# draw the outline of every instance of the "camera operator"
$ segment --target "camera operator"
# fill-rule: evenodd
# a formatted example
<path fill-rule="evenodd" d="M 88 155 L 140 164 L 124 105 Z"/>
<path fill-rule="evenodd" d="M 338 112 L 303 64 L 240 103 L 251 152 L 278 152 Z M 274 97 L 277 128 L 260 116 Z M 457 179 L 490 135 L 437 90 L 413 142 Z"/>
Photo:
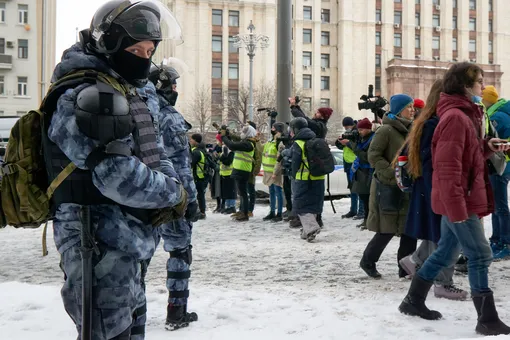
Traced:
<path fill-rule="evenodd" d="M 315 134 L 317 138 L 326 138 L 327 132 L 327 123 L 333 112 L 332 108 L 322 107 L 317 110 L 312 118 L 307 117 L 298 104 L 299 102 L 299 97 L 292 97 L 294 98 L 289 98 L 289 102 L 292 116 L 295 118 L 301 117 L 307 119 L 308 126 Z"/>
<path fill-rule="evenodd" d="M 351 192 L 359 196 L 359 205 L 363 207 L 364 214 L 362 223 L 357 226 L 366 229 L 366 222 L 368 217 L 370 188 L 372 179 L 373 171 L 374 171 L 368 160 L 368 150 L 374 134 L 372 130 L 372 124 L 368 118 L 364 118 L 357 123 L 357 130 L 359 133 L 359 137 L 350 143 L 351 146 L 356 156 L 348 174 L 351 180 L 352 185 Z"/>
<path fill-rule="evenodd" d="M 363 204 L 358 204 L 358 195 L 352 191 L 352 183 L 350 174 L 352 165 L 356 158 L 351 141 L 356 141 L 360 136 L 353 118 L 349 117 L 345 117 L 342 122 L 342 124 L 346 132 L 334 143 L 341 150 L 343 150 L 343 158 L 344 168 L 348 181 L 348 187 L 350 191 L 350 196 L 351 204 L 349 212 L 346 214 L 342 215 L 342 218 L 347 218 L 364 219 L 364 213 Z"/>

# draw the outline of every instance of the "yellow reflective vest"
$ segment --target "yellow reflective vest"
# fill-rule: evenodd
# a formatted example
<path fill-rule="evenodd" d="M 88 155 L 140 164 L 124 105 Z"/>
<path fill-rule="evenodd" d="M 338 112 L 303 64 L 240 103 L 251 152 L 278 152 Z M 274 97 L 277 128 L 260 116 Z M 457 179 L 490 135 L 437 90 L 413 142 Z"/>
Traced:
<path fill-rule="evenodd" d="M 201 157 L 200 161 L 197 163 L 196 168 L 196 174 L 199 179 L 204 179 L 205 175 L 204 176 L 205 162 L 205 156 L 203 152 L 199 150 Z M 192 151 L 192 152 L 197 148 L 193 146 Z"/>
<path fill-rule="evenodd" d="M 255 146 L 253 146 L 253 150 L 249 152 L 239 151 L 235 151 L 233 165 L 233 169 L 241 171 L 249 172 L 251 173 L 252 172 L 254 160 Z"/>
<path fill-rule="evenodd" d="M 343 149 L 343 154 L 344 162 L 347 163 L 353 163 L 357 157 L 353 150 L 346 146 Z"/>
<path fill-rule="evenodd" d="M 274 169 L 276 165 L 277 161 L 277 155 L 278 151 L 276 145 L 276 141 L 268 141 L 264 146 L 262 158 L 262 166 L 265 173 L 274 173 Z"/>
<path fill-rule="evenodd" d="M 299 146 L 301 150 L 302 160 L 300 167 L 296 175 L 296 180 L 306 181 L 310 179 L 311 180 L 324 180 L 325 176 L 324 175 L 320 176 L 312 176 L 309 172 L 308 161 L 305 154 L 305 141 L 301 140 L 296 140 L 295 143 Z"/>

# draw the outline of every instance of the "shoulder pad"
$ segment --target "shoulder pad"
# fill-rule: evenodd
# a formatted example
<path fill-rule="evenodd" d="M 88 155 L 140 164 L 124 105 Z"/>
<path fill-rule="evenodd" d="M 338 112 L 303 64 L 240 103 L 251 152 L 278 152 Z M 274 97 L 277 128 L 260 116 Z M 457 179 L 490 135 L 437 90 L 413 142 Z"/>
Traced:
<path fill-rule="evenodd" d="M 99 141 L 104 145 L 114 140 L 126 137 L 134 130 L 135 124 L 131 114 L 128 100 L 120 93 L 107 84 L 97 82 L 95 85 L 87 87 L 78 94 L 76 102 L 75 111 L 76 121 L 79 128 L 86 136 Z"/>
<path fill-rule="evenodd" d="M 120 116 L 129 114 L 129 104 L 126 98 L 112 87 L 103 83 L 99 82 L 94 85 L 87 87 L 78 94 L 76 102 L 77 108 L 83 111 L 98 115 L 107 115 Z"/>

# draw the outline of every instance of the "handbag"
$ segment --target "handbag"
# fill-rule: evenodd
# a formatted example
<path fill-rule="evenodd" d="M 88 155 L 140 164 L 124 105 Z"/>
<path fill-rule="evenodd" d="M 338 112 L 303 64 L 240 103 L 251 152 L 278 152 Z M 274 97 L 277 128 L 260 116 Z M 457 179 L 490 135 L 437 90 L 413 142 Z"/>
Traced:
<path fill-rule="evenodd" d="M 504 152 L 499 151 L 492 154 L 487 161 L 487 163 L 489 170 L 489 174 L 491 175 L 496 174 L 501 176 L 504 172 L 507 164 L 506 156 Z"/>
<path fill-rule="evenodd" d="M 383 183 L 374 175 L 373 179 L 376 183 L 376 198 L 379 208 L 383 212 L 397 212 L 401 210 L 403 206 L 404 202 L 404 198 L 406 194 L 400 190 L 398 186 L 394 185 L 388 185 Z"/>

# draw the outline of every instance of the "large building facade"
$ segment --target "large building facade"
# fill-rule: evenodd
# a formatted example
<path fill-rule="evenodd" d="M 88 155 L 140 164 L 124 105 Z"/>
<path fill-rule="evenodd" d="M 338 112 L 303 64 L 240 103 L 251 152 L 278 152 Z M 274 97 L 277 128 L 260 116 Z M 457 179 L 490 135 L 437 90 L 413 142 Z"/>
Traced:
<path fill-rule="evenodd" d="M 293 20 L 293 82 L 303 98 L 303 105 L 310 110 L 318 106 L 331 106 L 339 115 L 368 116 L 368 111 L 358 111 L 357 104 L 361 95 L 366 94 L 368 85 L 373 83 L 376 93 L 388 97 L 401 91 L 424 100 L 433 81 L 442 75 L 451 63 L 457 61 L 471 61 L 480 64 L 485 70 L 486 84 L 494 84 L 504 96 L 510 89 L 510 9 L 506 0 L 293 0 L 292 14 Z M 216 0 L 170 0 L 165 2 L 182 24 L 185 43 L 175 48 L 160 46 L 158 57 L 173 56 L 183 60 L 189 68 L 180 81 L 180 105 L 186 105 L 197 88 L 204 87 L 210 90 L 212 103 L 219 104 L 230 93 L 234 93 L 249 82 L 249 61 L 245 51 L 235 48 L 232 37 L 240 33 L 247 33 L 247 27 L 252 20 L 257 32 L 269 36 L 270 48 L 256 51 L 254 84 L 272 82 L 276 85 L 277 0 L 246 0 L 242 1 Z"/>
<path fill-rule="evenodd" d="M 56 0 L 0 0 L 0 116 L 8 116 L 21 115 L 32 109 L 37 108 L 48 87 L 52 71 L 55 65 L 56 17 Z"/>

